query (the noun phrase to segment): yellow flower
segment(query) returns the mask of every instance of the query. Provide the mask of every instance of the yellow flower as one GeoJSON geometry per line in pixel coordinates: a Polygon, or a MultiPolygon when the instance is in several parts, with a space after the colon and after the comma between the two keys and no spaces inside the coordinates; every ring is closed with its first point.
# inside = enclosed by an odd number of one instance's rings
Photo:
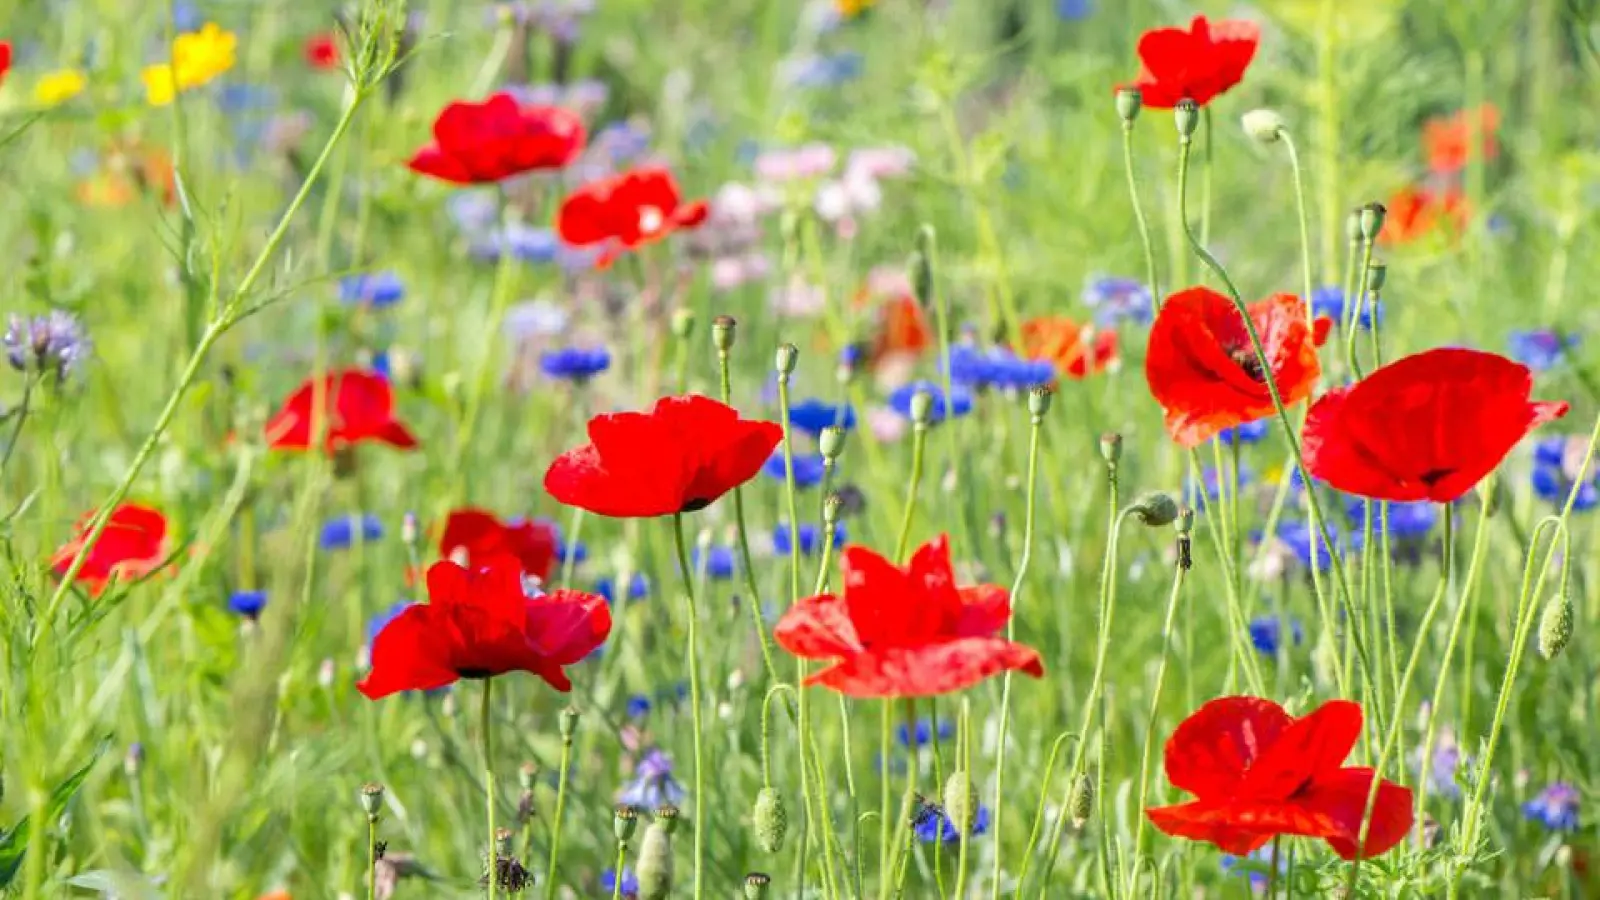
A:
{"type": "Polygon", "coordinates": [[[177,89],[171,65],[164,63],[148,66],[142,70],[141,77],[147,92],[147,101],[152,106],[164,106],[173,102],[177,89]]]}
{"type": "Polygon", "coordinates": [[[53,107],[65,102],[83,91],[86,85],[86,78],[80,70],[66,69],[46,74],[37,81],[34,90],[34,98],[37,103],[46,107],[53,107]]]}
{"type": "Polygon", "coordinates": [[[857,17],[875,5],[878,0],[834,0],[835,9],[843,19],[849,19],[857,17]]]}
{"type": "Polygon", "coordinates": [[[141,74],[151,106],[163,106],[171,103],[178,92],[204,85],[233,67],[238,37],[213,23],[208,23],[199,31],[178,35],[173,44],[170,63],[161,63],[146,67],[141,74]]]}

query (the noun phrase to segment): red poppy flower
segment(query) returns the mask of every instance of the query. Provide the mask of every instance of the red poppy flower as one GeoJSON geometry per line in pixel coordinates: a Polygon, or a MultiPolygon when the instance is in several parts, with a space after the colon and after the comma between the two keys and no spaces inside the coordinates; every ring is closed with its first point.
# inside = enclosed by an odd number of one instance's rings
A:
{"type": "MultiPolygon", "coordinates": [[[[1164,409],[1168,434],[1183,447],[1195,447],[1226,429],[1275,414],[1275,407],[1241,316],[1230,300],[1206,288],[1196,286],[1168,297],[1152,326],[1145,363],[1147,380],[1153,396],[1164,409]]],[[[1309,397],[1321,373],[1316,348],[1325,341],[1332,321],[1321,317],[1309,328],[1304,303],[1297,296],[1279,294],[1247,307],[1272,365],[1272,375],[1285,405],[1293,405],[1309,397]]]]}
{"type": "Polygon", "coordinates": [[[528,520],[505,524],[488,511],[476,508],[464,508],[450,512],[443,529],[439,545],[440,556],[470,567],[483,566],[495,557],[508,556],[517,560],[524,574],[544,580],[548,577],[556,554],[557,543],[555,530],[547,524],[528,520]]]}
{"type": "MultiPolygon", "coordinates": [[[[76,577],[94,595],[98,595],[114,580],[131,580],[143,577],[158,569],[170,553],[167,519],[153,508],[126,502],[115,509],[76,577]]],[[[52,571],[63,577],[85,544],[93,515],[92,511],[80,519],[74,539],[57,550],[52,560],[52,571]]]]}
{"type": "Polygon", "coordinates": [[[666,168],[650,167],[633,170],[583,185],[564,200],[557,213],[556,228],[564,243],[576,246],[604,245],[605,249],[596,265],[604,267],[625,251],[662,239],[677,230],[697,228],[708,217],[709,208],[705,201],[683,203],[673,175],[666,168]]]}
{"type": "MultiPolygon", "coordinates": [[[[322,380],[323,404],[331,419],[327,425],[326,446],[330,452],[342,445],[376,441],[404,449],[414,448],[419,443],[404,424],[394,418],[394,403],[392,389],[388,381],[375,373],[358,370],[346,370],[327,374],[322,380]]],[[[291,394],[282,407],[267,423],[265,431],[270,446],[276,449],[308,450],[315,429],[312,421],[317,388],[316,382],[308,379],[291,394]]]]}
{"type": "Polygon", "coordinates": [[[1080,325],[1064,317],[1041,317],[1022,323],[1021,338],[1026,357],[1035,360],[1044,360],[1053,363],[1059,372],[1073,379],[1082,379],[1101,372],[1118,359],[1119,339],[1115,330],[1098,331],[1091,325],[1080,325]]]}
{"type": "Polygon", "coordinates": [[[525,594],[520,567],[508,557],[496,557],[484,568],[469,570],[447,560],[434,564],[427,572],[429,603],[409,606],[381,630],[372,643],[372,669],[357,688],[371,700],[401,691],[438,689],[463,678],[480,680],[518,670],[533,673],[561,692],[570,691],[572,685],[562,667],[581,661],[607,638],[612,623],[604,598],[567,589],[531,598],[525,594]]]}
{"type": "Polygon", "coordinates": [[[1145,32],[1139,41],[1138,52],[1142,63],[1141,72],[1132,86],[1140,90],[1144,107],[1172,110],[1182,99],[1189,99],[1202,106],[1240,82],[1256,52],[1260,37],[1260,27],[1249,21],[1227,20],[1211,23],[1203,16],[1195,16],[1188,29],[1162,28],[1145,32]]]}
{"type": "Polygon", "coordinates": [[[1438,192],[1423,188],[1405,188],[1393,195],[1386,205],[1387,215],[1378,239],[1380,244],[1393,246],[1416,241],[1444,228],[1450,236],[1459,235],[1467,226],[1468,208],[1465,196],[1455,189],[1438,192]]]}
{"type": "Polygon", "coordinates": [[[1306,465],[1312,475],[1341,491],[1379,500],[1451,502],[1466,493],[1497,467],[1513,447],[1535,427],[1563,416],[1569,407],[1565,402],[1531,402],[1533,375],[1527,367],[1495,354],[1461,348],[1441,348],[1406,357],[1380,368],[1352,386],[1329,391],[1312,405],[1304,428],[1303,445],[1306,465]]]}
{"type": "MultiPolygon", "coordinates": [[[[1297,720],[1271,700],[1249,697],[1227,697],[1211,701],[1185,720],[1168,740],[1164,755],[1169,783],[1196,796],[1193,802],[1145,810],[1151,822],[1168,835],[1210,842],[1227,853],[1243,856],[1261,847],[1278,834],[1323,838],[1343,859],[1353,859],[1374,773],[1371,768],[1342,766],[1361,734],[1363,717],[1359,704],[1333,700],[1297,720]]],[[[1411,790],[1386,780],[1381,782],[1362,855],[1366,859],[1385,853],[1404,840],[1414,821],[1411,790]]]]}
{"type": "Polygon", "coordinates": [[[1018,670],[1037,678],[1044,674],[1041,659],[1034,649],[996,636],[1012,615],[1007,589],[993,585],[957,588],[951,566],[947,537],[942,535],[917,550],[907,568],[900,568],[863,546],[850,546],[843,553],[843,595],[823,594],[793,604],[773,632],[780,647],[801,658],[833,660],[836,665],[808,677],[806,684],[819,684],[853,697],[920,697],[959,691],[1001,671],[1018,670]]]}
{"type": "Polygon", "coordinates": [[[325,70],[338,69],[340,62],[340,48],[336,35],[326,32],[311,35],[304,45],[304,54],[307,64],[316,69],[325,70]]]}
{"type": "Polygon", "coordinates": [[[12,57],[12,48],[9,41],[0,41],[0,83],[3,83],[6,75],[11,67],[12,57]]]}
{"type": "Polygon", "coordinates": [[[408,164],[413,171],[455,184],[491,183],[534,170],[560,169],[572,161],[583,149],[585,138],[584,124],[576,113],[557,107],[520,105],[510,94],[500,92],[482,103],[452,102],[439,114],[434,125],[434,142],[418,151],[408,164]]]}
{"type": "Polygon", "coordinates": [[[626,518],[658,516],[700,510],[757,474],[782,439],[782,428],[774,422],[743,420],[733,408],[697,394],[661,398],[649,413],[631,412],[598,415],[588,422],[589,444],[562,454],[549,466],[544,481],[545,490],[559,502],[605,516],[626,518]]]}
{"type": "Polygon", "coordinates": [[[869,356],[874,365],[896,355],[918,355],[931,346],[933,341],[933,333],[920,306],[912,296],[905,295],[884,300],[878,311],[877,326],[869,356]]]}
{"type": "Polygon", "coordinates": [[[1433,171],[1446,174],[1459,172],[1466,166],[1474,132],[1478,137],[1481,159],[1494,159],[1498,153],[1498,145],[1494,134],[1499,124],[1499,114],[1496,107],[1486,103],[1474,110],[1461,110],[1450,116],[1431,119],[1424,124],[1423,141],[1429,166],[1433,171]]]}

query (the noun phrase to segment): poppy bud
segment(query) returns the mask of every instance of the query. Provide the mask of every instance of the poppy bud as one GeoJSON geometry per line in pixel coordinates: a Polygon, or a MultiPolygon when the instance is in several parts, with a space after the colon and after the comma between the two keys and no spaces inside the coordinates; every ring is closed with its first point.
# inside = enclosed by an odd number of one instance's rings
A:
{"type": "Polygon", "coordinates": [[[564,743],[570,743],[581,715],[580,711],[575,707],[569,706],[561,711],[559,728],[561,737],[564,743]]]}
{"type": "Polygon", "coordinates": [[[1115,95],[1115,107],[1119,117],[1126,127],[1131,127],[1141,111],[1142,105],[1142,92],[1135,88],[1120,88],[1115,95]]]}
{"type": "Polygon", "coordinates": [[[1173,523],[1179,517],[1179,508],[1177,502],[1170,494],[1163,492],[1148,492],[1140,496],[1129,508],[1130,513],[1142,524],[1148,527],[1163,527],[1173,523]]]}
{"type": "Polygon", "coordinates": [[[830,532],[829,536],[831,544],[831,532],[836,529],[838,520],[845,503],[844,497],[837,493],[832,493],[823,501],[823,521],[825,530],[830,532]]]}
{"type": "Polygon", "coordinates": [[[498,857],[504,858],[511,856],[513,834],[512,830],[508,828],[498,828],[495,833],[495,851],[498,857]]]}
{"type": "Polygon", "coordinates": [[[668,807],[657,810],[656,817],[646,829],[641,844],[636,870],[640,900],[665,900],[670,894],[673,875],[673,861],[670,835],[676,811],[668,807]],[[673,815],[662,815],[669,812],[673,815]]]}
{"type": "Polygon", "coordinates": [[[1030,389],[1028,399],[1028,408],[1032,422],[1037,425],[1050,408],[1053,398],[1053,391],[1046,385],[1036,385],[1030,389]]]}
{"type": "Polygon", "coordinates": [[[676,828],[680,810],[674,805],[662,805],[655,810],[653,824],[660,826],[670,835],[676,828]]]}
{"type": "Polygon", "coordinates": [[[758,846],[766,853],[771,854],[780,852],[787,829],[787,815],[785,806],[780,795],[773,789],[769,787],[759,790],[752,812],[753,824],[758,846]]]}
{"type": "Polygon", "coordinates": [[[1115,466],[1121,458],[1123,438],[1119,433],[1104,433],[1100,439],[1100,450],[1102,457],[1108,465],[1115,466]]]}
{"type": "Polygon", "coordinates": [[[630,840],[635,832],[637,824],[637,812],[634,807],[626,805],[619,805],[614,809],[613,830],[616,840],[624,843],[630,840]]]}
{"type": "Polygon", "coordinates": [[[695,313],[689,308],[679,308],[673,311],[670,325],[672,334],[680,340],[686,340],[692,336],[695,324],[695,313]]]}
{"type": "Polygon", "coordinates": [[[535,763],[530,761],[520,764],[518,771],[518,783],[522,790],[532,790],[539,770],[535,763]]]}
{"type": "Polygon", "coordinates": [[[1384,205],[1374,201],[1361,207],[1360,226],[1362,238],[1368,242],[1375,242],[1382,229],[1387,211],[1384,205]]]}
{"type": "Polygon", "coordinates": [[[911,418],[914,426],[918,429],[925,429],[929,426],[932,416],[933,398],[931,393],[924,389],[919,389],[911,396],[910,407],[911,418]]]}
{"type": "Polygon", "coordinates": [[[751,873],[746,876],[744,887],[744,897],[748,900],[765,900],[771,880],[769,876],[763,873],[751,873]]]}
{"type": "Polygon", "coordinates": [[[1351,211],[1346,220],[1346,233],[1347,241],[1353,245],[1358,244],[1362,238],[1362,229],[1361,222],[1362,208],[1358,207],[1351,211]]]}
{"type": "Polygon", "coordinates": [[[732,316],[720,315],[713,320],[712,336],[714,345],[720,354],[725,354],[730,351],[735,341],[736,321],[732,316]]]}
{"type": "Polygon", "coordinates": [[[798,359],[798,349],[793,343],[784,343],[777,348],[775,359],[775,367],[781,381],[786,381],[796,368],[798,359]]]}
{"type": "Polygon", "coordinates": [[[381,784],[373,783],[367,783],[361,788],[360,797],[360,803],[370,822],[376,822],[381,812],[385,790],[381,784]]]}
{"type": "Polygon", "coordinates": [[[914,299],[925,309],[930,307],[934,301],[933,288],[934,279],[933,262],[935,231],[931,225],[923,224],[918,231],[916,246],[910,258],[908,275],[912,287],[914,299]]]}
{"type": "Polygon", "coordinates": [[[1242,126],[1248,136],[1264,145],[1278,142],[1285,126],[1281,116],[1274,111],[1266,109],[1257,109],[1246,113],[1242,118],[1242,126]]]}
{"type": "Polygon", "coordinates": [[[818,443],[819,451],[825,460],[830,461],[836,460],[842,453],[846,434],[845,429],[835,426],[827,426],[820,432],[818,443]]]}
{"type": "Polygon", "coordinates": [[[1572,603],[1566,593],[1562,591],[1550,599],[1541,615],[1538,638],[1538,648],[1542,657],[1547,660],[1552,660],[1562,652],[1567,645],[1573,632],[1574,612],[1572,603]]]}
{"type": "Polygon", "coordinates": [[[1181,144],[1188,144],[1199,125],[1199,107],[1193,100],[1185,98],[1174,107],[1174,119],[1181,144]]]}
{"type": "Polygon", "coordinates": [[[1368,271],[1366,286],[1369,291],[1375,294],[1381,291],[1386,279],[1386,264],[1379,262],[1373,262],[1368,271]]]}
{"type": "Polygon", "coordinates": [[[1069,797],[1068,810],[1074,829],[1082,829],[1091,817],[1095,799],[1095,786],[1093,778],[1086,772],[1077,777],[1069,797]]]}
{"type": "Polygon", "coordinates": [[[946,780],[941,798],[945,813],[951,823],[962,833],[970,832],[975,821],[979,804],[978,790],[965,770],[957,769],[946,780]]]}

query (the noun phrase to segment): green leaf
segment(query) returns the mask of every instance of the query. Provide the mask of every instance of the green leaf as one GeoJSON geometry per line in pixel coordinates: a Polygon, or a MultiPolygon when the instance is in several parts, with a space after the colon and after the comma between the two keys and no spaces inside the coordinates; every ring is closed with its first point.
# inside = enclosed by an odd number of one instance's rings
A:
{"type": "MultiPolygon", "coordinates": [[[[8,886],[19,872],[26,849],[30,841],[32,824],[26,815],[13,827],[0,834],[0,888],[8,886]]],[[[86,762],[52,790],[46,805],[48,821],[58,820],[74,796],[81,787],[93,767],[111,744],[108,736],[98,744],[86,762]]]]}

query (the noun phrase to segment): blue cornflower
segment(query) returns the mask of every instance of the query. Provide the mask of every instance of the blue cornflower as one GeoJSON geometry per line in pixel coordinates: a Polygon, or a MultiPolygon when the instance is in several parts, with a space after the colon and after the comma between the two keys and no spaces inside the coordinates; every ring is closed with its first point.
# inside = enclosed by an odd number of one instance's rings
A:
{"type": "Polygon", "coordinates": [[[391,271],[359,274],[344,277],[339,280],[339,297],[342,302],[353,305],[364,305],[376,308],[386,308],[397,304],[405,296],[405,288],[398,274],[391,271]]]}
{"type": "Polygon", "coordinates": [[[240,590],[232,593],[228,599],[228,608],[234,613],[248,619],[257,619],[267,603],[267,595],[265,591],[255,590],[240,590]]]}
{"type": "Polygon", "coordinates": [[[370,543],[378,540],[383,536],[384,530],[381,520],[374,514],[366,514],[359,517],[353,516],[345,516],[330,520],[323,525],[318,545],[324,550],[345,549],[353,544],[358,534],[364,543],[370,543]]]}
{"type": "Polygon", "coordinates": [[[849,405],[833,405],[819,399],[807,399],[791,406],[789,413],[790,422],[794,429],[810,434],[814,438],[819,437],[824,428],[837,427],[848,430],[855,427],[856,419],[854,409],[849,405]]]}
{"type": "Polygon", "coordinates": [[[1577,345],[1579,341],[1576,336],[1563,337],[1555,331],[1550,329],[1512,331],[1508,338],[1508,350],[1511,357],[1536,372],[1543,372],[1552,369],[1564,360],[1566,350],[1577,345]]]}
{"type": "Polygon", "coordinates": [[[970,392],[959,386],[953,386],[948,411],[942,387],[927,381],[920,381],[903,386],[892,393],[889,399],[891,409],[908,420],[911,416],[911,402],[914,394],[920,391],[926,391],[932,397],[930,423],[935,424],[945,421],[947,414],[956,418],[964,416],[971,412],[973,405],[973,399],[970,392]]]}
{"type": "MultiPolygon", "coordinates": [[[[1454,730],[1447,726],[1440,729],[1433,748],[1431,764],[1425,772],[1437,794],[1453,799],[1460,796],[1460,787],[1456,779],[1457,770],[1464,759],[1454,730]]],[[[1414,751],[1412,763],[1419,771],[1423,768],[1421,756],[1422,749],[1419,745],[1414,751]]]]}
{"type": "Polygon", "coordinates": [[[674,767],[670,758],[660,749],[651,749],[635,767],[633,779],[624,785],[617,798],[619,804],[632,806],[638,809],[653,810],[665,805],[678,806],[683,800],[687,792],[673,776],[674,767]]]}
{"type": "MultiPolygon", "coordinates": [[[[793,473],[796,488],[806,488],[821,484],[825,474],[825,459],[819,454],[793,455],[793,473]]],[[[763,473],[780,481],[786,481],[788,467],[782,451],[769,458],[763,466],[763,473]]]]}
{"type": "MultiPolygon", "coordinates": [[[[1279,525],[1277,536],[1294,554],[1302,566],[1310,567],[1311,563],[1311,552],[1314,528],[1307,522],[1285,522],[1279,525]]],[[[1341,540],[1341,535],[1337,528],[1329,524],[1327,528],[1335,546],[1341,553],[1345,550],[1359,550],[1362,543],[1362,532],[1353,532],[1341,540]]],[[[1317,571],[1322,572],[1330,569],[1332,557],[1327,543],[1323,541],[1321,533],[1315,535],[1317,550],[1317,571]]]]}
{"type": "MultiPolygon", "coordinates": [[[[631,900],[637,898],[640,887],[638,879],[631,869],[623,868],[620,895],[631,900]]],[[[600,891],[603,896],[609,897],[618,892],[617,887],[617,874],[615,868],[607,868],[601,874],[599,882],[600,891]]]]}
{"type": "MultiPolygon", "coordinates": [[[[934,741],[934,729],[930,718],[924,717],[916,721],[914,729],[903,723],[898,726],[895,735],[900,745],[907,747],[914,746],[923,748],[934,741]]],[[[940,719],[937,730],[938,741],[952,740],[955,734],[955,722],[950,719],[940,719]]]]}
{"type": "Polygon", "coordinates": [[[859,366],[865,361],[866,349],[862,343],[848,343],[840,350],[838,362],[841,368],[850,370],[859,366]]]}
{"type": "Polygon", "coordinates": [[[1272,420],[1268,417],[1225,429],[1218,436],[1224,445],[1231,446],[1235,444],[1245,445],[1259,442],[1268,434],[1272,426],[1272,420]]]}
{"type": "Polygon", "coordinates": [[[197,4],[188,0],[178,0],[171,7],[174,31],[178,33],[192,32],[200,30],[204,20],[201,12],[197,4]]]}
{"type": "Polygon", "coordinates": [[[1053,365],[1049,362],[1024,360],[1004,348],[993,348],[987,351],[981,351],[970,345],[963,344],[951,348],[949,356],[949,372],[952,382],[977,388],[1024,389],[1051,382],[1055,376],[1053,365]]]}
{"type": "Polygon", "coordinates": [[[215,97],[218,106],[225,114],[238,115],[272,109],[279,104],[279,96],[277,90],[269,86],[244,83],[233,83],[224,85],[216,92],[215,97]]]}
{"type": "Polygon", "coordinates": [[[544,264],[560,260],[566,265],[566,258],[582,251],[564,246],[551,229],[535,227],[514,222],[497,229],[491,228],[471,244],[470,251],[475,258],[495,263],[508,251],[516,260],[532,264],[544,264]]]}
{"type": "MultiPolygon", "coordinates": [[[[1285,620],[1283,616],[1259,616],[1249,622],[1248,629],[1252,645],[1262,654],[1268,656],[1276,656],[1282,642],[1285,620]]],[[[1304,636],[1302,627],[1298,620],[1288,619],[1291,646],[1297,646],[1302,643],[1304,636]]]]}
{"type": "Polygon", "coordinates": [[[641,156],[648,151],[651,137],[651,132],[625,120],[606,124],[594,134],[591,144],[593,148],[603,151],[614,165],[623,165],[641,156]]]}
{"type": "Polygon", "coordinates": [[[1558,435],[1536,439],[1534,447],[1534,459],[1536,464],[1559,467],[1563,465],[1570,437],[1558,435]]]}
{"type": "MultiPolygon", "coordinates": [[[[947,844],[959,843],[960,839],[959,831],[943,810],[931,805],[924,805],[913,820],[913,828],[917,839],[923,842],[940,841],[947,844]]],[[[969,839],[986,833],[990,824],[990,810],[986,805],[980,805],[974,815],[969,839]]]]}
{"type": "Polygon", "coordinates": [[[652,702],[648,696],[641,694],[636,694],[629,697],[626,704],[625,711],[628,718],[635,719],[640,718],[648,714],[652,708],[652,702]]]}
{"type": "MultiPolygon", "coordinates": [[[[1536,461],[1530,473],[1530,479],[1535,495],[1541,499],[1556,505],[1565,505],[1574,484],[1559,464],[1551,465],[1536,461]]],[[[1577,512],[1587,511],[1600,505],[1600,490],[1596,486],[1596,478],[1590,477],[1578,486],[1577,493],[1573,501],[1573,510],[1577,512]]]]}
{"type": "Polygon", "coordinates": [[[1076,21],[1084,19],[1093,13],[1094,9],[1093,0],[1055,0],[1055,10],[1059,19],[1066,21],[1076,21]]]}
{"type": "MultiPolygon", "coordinates": [[[[1392,538],[1404,540],[1422,537],[1429,533],[1437,522],[1439,513],[1436,505],[1428,501],[1391,502],[1386,506],[1389,532],[1392,538]]],[[[1357,499],[1350,500],[1347,506],[1347,513],[1353,530],[1365,531],[1366,511],[1370,503],[1373,509],[1375,534],[1381,534],[1383,518],[1376,501],[1357,499]]]]}
{"type": "Polygon", "coordinates": [[[1123,321],[1129,321],[1141,324],[1149,324],[1153,317],[1153,304],[1151,295],[1146,285],[1137,279],[1117,277],[1096,277],[1086,287],[1082,296],[1084,304],[1094,310],[1096,323],[1102,327],[1111,327],[1123,321]]]}
{"type": "Polygon", "coordinates": [[[1574,831],[1578,829],[1580,796],[1578,791],[1573,785],[1563,782],[1554,782],[1532,799],[1524,803],[1522,809],[1525,819],[1542,823],[1548,829],[1556,831],[1574,831]]]}
{"type": "MultiPolygon", "coordinates": [[[[641,599],[647,596],[649,587],[648,582],[644,575],[635,573],[631,578],[628,585],[628,599],[633,600],[641,599]]],[[[601,596],[609,603],[616,603],[616,587],[614,579],[609,577],[603,577],[595,582],[595,593],[601,596]]]]}
{"type": "MultiPolygon", "coordinates": [[[[1346,298],[1342,288],[1335,286],[1321,286],[1313,291],[1311,303],[1313,315],[1329,317],[1336,325],[1343,325],[1346,314],[1346,298]]],[[[1362,306],[1358,326],[1361,330],[1370,330],[1372,326],[1374,305],[1370,297],[1362,306]]],[[[1375,304],[1378,322],[1383,321],[1383,306],[1381,301],[1375,304]]]]}
{"type": "MultiPolygon", "coordinates": [[[[822,529],[814,524],[802,523],[799,529],[799,544],[802,555],[811,555],[816,552],[822,539],[822,529]]],[[[789,524],[779,524],[773,530],[773,548],[779,554],[791,554],[791,533],[789,524]]],[[[845,526],[840,522],[836,527],[833,543],[834,549],[840,548],[847,539],[845,526]]]]}
{"type": "Polygon", "coordinates": [[[548,377],[583,383],[609,368],[611,363],[611,353],[602,347],[592,349],[569,347],[542,353],[539,364],[542,372],[548,377]]]}
{"type": "MultiPolygon", "coordinates": [[[[727,580],[733,578],[736,566],[734,549],[724,546],[714,546],[709,549],[705,557],[704,566],[708,578],[715,580],[727,580]]],[[[702,566],[702,555],[700,547],[696,547],[692,553],[692,566],[695,573],[699,572],[702,566]]]]}

